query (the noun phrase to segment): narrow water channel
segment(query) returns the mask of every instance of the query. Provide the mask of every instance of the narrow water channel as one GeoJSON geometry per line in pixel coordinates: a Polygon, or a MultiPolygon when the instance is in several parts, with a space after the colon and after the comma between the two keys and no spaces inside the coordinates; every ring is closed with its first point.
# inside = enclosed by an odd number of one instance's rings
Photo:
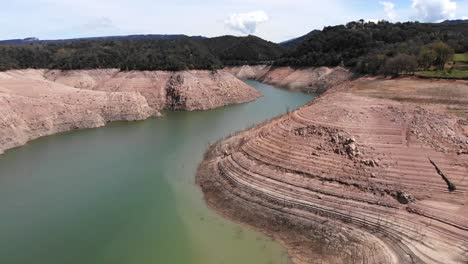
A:
{"type": "Polygon", "coordinates": [[[287,255],[279,245],[263,235],[224,219],[209,209],[204,203],[201,191],[195,184],[195,172],[204,152],[209,144],[232,133],[297,108],[312,99],[313,95],[288,91],[252,81],[246,81],[266,95],[255,102],[203,112],[166,112],[164,117],[138,122],[117,122],[102,128],[78,131],[42,138],[0,156],[0,263],[5,264],[241,264],[281,264],[288,263],[287,255]]]}

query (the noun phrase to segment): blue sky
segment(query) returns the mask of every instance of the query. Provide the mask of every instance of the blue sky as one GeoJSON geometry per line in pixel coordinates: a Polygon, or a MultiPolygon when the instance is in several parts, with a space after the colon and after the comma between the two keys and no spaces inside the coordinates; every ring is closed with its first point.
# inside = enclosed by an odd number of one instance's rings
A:
{"type": "Polygon", "coordinates": [[[302,35],[314,29],[320,29],[328,25],[342,24],[356,19],[375,20],[384,19],[394,21],[421,21],[434,22],[445,19],[468,18],[468,0],[388,0],[376,1],[354,0],[328,0],[324,1],[296,0],[173,0],[167,1],[151,0],[5,0],[0,11],[0,39],[33,37],[48,39],[112,35],[139,34],[179,34],[213,36],[254,34],[272,41],[281,41],[302,35]]]}

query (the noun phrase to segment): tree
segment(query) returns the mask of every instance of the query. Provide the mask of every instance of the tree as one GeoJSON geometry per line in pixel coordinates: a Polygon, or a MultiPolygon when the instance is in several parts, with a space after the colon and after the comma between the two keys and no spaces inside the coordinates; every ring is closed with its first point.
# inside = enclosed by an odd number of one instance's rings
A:
{"type": "Polygon", "coordinates": [[[385,63],[386,57],[384,54],[372,54],[374,55],[369,55],[360,59],[357,64],[356,70],[358,73],[365,74],[371,74],[373,75],[378,73],[385,63]]]}
{"type": "Polygon", "coordinates": [[[392,75],[394,76],[402,74],[412,74],[416,71],[417,67],[417,61],[416,57],[411,55],[405,54],[399,54],[394,57],[387,59],[382,69],[381,68],[381,73],[385,75],[392,75]]]}
{"type": "Polygon", "coordinates": [[[418,60],[419,66],[425,70],[431,69],[429,68],[432,66],[433,66],[436,60],[437,56],[436,52],[431,48],[426,46],[424,48],[423,46],[419,53],[418,60]]]}
{"type": "Polygon", "coordinates": [[[446,44],[442,42],[437,42],[432,44],[432,48],[436,54],[435,65],[439,70],[443,70],[448,62],[453,60],[454,52],[454,50],[452,49],[446,44]]]}

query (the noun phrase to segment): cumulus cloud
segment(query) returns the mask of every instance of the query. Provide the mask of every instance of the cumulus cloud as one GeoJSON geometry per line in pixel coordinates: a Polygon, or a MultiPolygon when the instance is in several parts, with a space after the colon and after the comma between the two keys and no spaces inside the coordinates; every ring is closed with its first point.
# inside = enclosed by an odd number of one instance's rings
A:
{"type": "Polygon", "coordinates": [[[82,28],[86,30],[99,30],[111,28],[115,27],[111,19],[107,17],[100,17],[91,20],[82,25],[82,28]]]}
{"type": "Polygon", "coordinates": [[[383,6],[384,10],[384,12],[388,19],[391,21],[395,20],[397,16],[395,10],[395,4],[391,2],[381,1],[382,2],[378,2],[383,6]]]}
{"type": "Polygon", "coordinates": [[[382,19],[376,19],[370,18],[372,19],[367,19],[364,21],[369,22],[376,23],[376,24],[382,19]]]}
{"type": "Polygon", "coordinates": [[[267,14],[263,11],[254,11],[256,12],[240,13],[230,15],[228,19],[225,20],[225,24],[231,29],[246,34],[255,34],[258,25],[265,22],[269,19],[267,14]]]}
{"type": "Polygon", "coordinates": [[[455,18],[457,6],[456,2],[449,0],[412,0],[412,6],[417,12],[417,18],[422,21],[429,22],[435,22],[447,19],[451,19],[455,18]]]}

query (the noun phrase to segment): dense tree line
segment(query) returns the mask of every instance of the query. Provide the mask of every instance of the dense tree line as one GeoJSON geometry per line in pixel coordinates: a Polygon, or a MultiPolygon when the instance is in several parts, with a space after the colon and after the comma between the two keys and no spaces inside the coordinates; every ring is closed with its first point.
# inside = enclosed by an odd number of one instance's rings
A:
{"type": "Polygon", "coordinates": [[[246,65],[271,64],[285,53],[286,48],[274,43],[266,41],[260,38],[253,36],[243,37],[223,36],[204,40],[214,55],[218,57],[224,65],[246,65]]]}
{"type": "Polygon", "coordinates": [[[112,68],[118,68],[122,70],[174,70],[197,69],[217,69],[229,65],[265,63],[270,63],[281,56],[285,49],[278,45],[253,36],[245,37],[234,37],[226,36],[212,39],[190,38],[191,37],[169,40],[113,40],[109,41],[93,40],[77,41],[58,43],[21,45],[0,45],[0,70],[35,68],[64,69],[64,70],[77,69],[112,68]]]}
{"type": "Polygon", "coordinates": [[[39,43],[24,45],[0,45],[0,70],[29,68],[72,69],[117,68],[124,70],[173,70],[196,69],[217,69],[225,66],[251,64],[271,64],[282,66],[302,67],[307,66],[345,66],[360,74],[388,74],[393,75],[429,69],[443,69],[447,62],[451,61],[454,53],[464,53],[468,51],[468,23],[440,23],[436,24],[412,22],[402,23],[391,23],[384,21],[376,23],[361,20],[343,25],[327,27],[320,31],[316,30],[302,37],[286,42],[281,45],[266,41],[255,36],[241,37],[226,36],[214,38],[184,37],[163,40],[151,39],[127,40],[112,39],[69,41],[50,43],[39,43]]]}
{"type": "Polygon", "coordinates": [[[428,69],[434,67],[440,69],[452,58],[454,52],[461,53],[468,51],[468,23],[442,23],[438,24],[411,22],[394,24],[384,21],[376,23],[361,20],[343,25],[324,28],[321,32],[315,32],[277,61],[275,65],[284,65],[300,67],[305,66],[335,66],[342,65],[354,69],[357,73],[368,74],[391,74],[410,73],[420,69],[428,69]]]}

